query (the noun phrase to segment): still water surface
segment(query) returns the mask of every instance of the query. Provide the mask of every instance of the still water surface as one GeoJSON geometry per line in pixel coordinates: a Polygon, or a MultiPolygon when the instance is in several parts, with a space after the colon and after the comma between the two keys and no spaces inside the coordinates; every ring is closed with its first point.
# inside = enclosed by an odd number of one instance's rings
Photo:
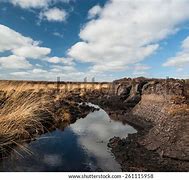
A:
{"type": "Polygon", "coordinates": [[[57,129],[51,132],[42,135],[36,140],[22,146],[22,148],[15,148],[9,157],[0,162],[0,171],[31,171],[29,172],[38,171],[60,171],[64,172],[93,171],[121,171],[121,167],[116,161],[113,155],[110,150],[107,146],[109,139],[115,136],[125,137],[129,134],[136,133],[136,130],[132,127],[128,125],[123,125],[121,122],[111,119],[106,112],[102,109],[98,110],[89,114],[84,118],[79,119],[75,123],[70,125],[63,130],[57,129]]]}

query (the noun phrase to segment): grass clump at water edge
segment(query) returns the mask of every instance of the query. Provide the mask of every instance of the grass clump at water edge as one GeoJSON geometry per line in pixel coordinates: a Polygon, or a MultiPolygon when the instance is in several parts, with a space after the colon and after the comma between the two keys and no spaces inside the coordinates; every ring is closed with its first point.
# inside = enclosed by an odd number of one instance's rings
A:
{"type": "Polygon", "coordinates": [[[22,142],[23,140],[30,139],[46,131],[46,127],[52,125],[54,116],[52,110],[52,104],[53,100],[49,95],[42,93],[31,91],[21,91],[11,90],[6,92],[2,91],[0,93],[0,151],[1,153],[8,149],[11,149],[12,145],[22,142]]]}

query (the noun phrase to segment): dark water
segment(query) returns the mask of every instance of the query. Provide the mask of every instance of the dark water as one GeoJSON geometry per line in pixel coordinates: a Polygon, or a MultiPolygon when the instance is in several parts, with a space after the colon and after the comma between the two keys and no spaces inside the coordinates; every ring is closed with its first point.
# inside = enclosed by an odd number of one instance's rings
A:
{"type": "Polygon", "coordinates": [[[120,165],[116,161],[107,146],[108,140],[114,136],[125,137],[129,134],[136,133],[136,130],[132,127],[128,125],[124,125],[120,122],[112,120],[107,114],[104,110],[100,109],[101,110],[91,113],[86,117],[78,120],[73,124],[64,129],[64,131],[57,129],[55,131],[41,135],[38,139],[27,144],[22,145],[22,147],[18,147],[14,149],[10,156],[0,162],[0,171],[60,171],[65,172],[74,171],[121,171],[120,165]]]}

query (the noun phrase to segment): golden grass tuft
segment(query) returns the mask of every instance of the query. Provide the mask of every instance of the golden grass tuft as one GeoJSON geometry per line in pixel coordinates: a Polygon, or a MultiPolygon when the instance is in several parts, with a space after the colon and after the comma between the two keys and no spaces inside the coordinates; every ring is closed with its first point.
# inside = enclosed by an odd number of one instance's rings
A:
{"type": "Polygon", "coordinates": [[[0,151],[2,151],[13,144],[20,142],[24,139],[30,139],[34,136],[44,132],[46,130],[44,125],[53,121],[53,113],[51,110],[53,99],[52,97],[45,93],[41,93],[36,91],[29,90],[23,92],[21,87],[18,89],[13,90],[9,89],[0,92],[0,151]]]}

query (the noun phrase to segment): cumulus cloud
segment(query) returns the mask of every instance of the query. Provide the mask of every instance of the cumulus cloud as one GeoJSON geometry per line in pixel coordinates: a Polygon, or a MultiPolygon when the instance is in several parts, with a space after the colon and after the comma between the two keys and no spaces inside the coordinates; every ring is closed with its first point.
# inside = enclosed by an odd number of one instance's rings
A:
{"type": "Polygon", "coordinates": [[[55,80],[57,76],[61,76],[64,80],[68,79],[72,80],[81,78],[81,76],[84,76],[84,73],[80,72],[74,67],[75,63],[74,63],[72,58],[57,57],[55,56],[50,58],[51,48],[41,47],[39,41],[34,41],[32,38],[23,36],[23,35],[3,25],[0,25],[0,34],[1,38],[0,45],[0,52],[4,54],[7,50],[10,55],[6,57],[0,57],[0,66],[1,70],[6,71],[6,76],[11,79],[24,79],[39,80],[43,79],[48,80],[55,80]],[[33,60],[31,59],[39,60],[42,65],[36,64],[31,65],[29,60],[33,60]],[[48,68],[44,68],[44,63],[49,61],[48,68]]]}
{"type": "Polygon", "coordinates": [[[122,63],[116,61],[109,63],[105,63],[102,61],[103,62],[99,62],[99,63],[94,65],[90,68],[90,72],[93,73],[98,73],[106,71],[113,72],[125,70],[129,67],[126,66],[122,63]]]}
{"type": "Polygon", "coordinates": [[[2,2],[9,2],[16,6],[19,6],[24,9],[33,8],[39,9],[42,8],[46,8],[50,6],[50,5],[58,2],[68,3],[71,1],[69,0],[5,0],[2,2]]]}
{"type": "Polygon", "coordinates": [[[0,24],[0,35],[1,39],[0,44],[0,52],[7,51],[7,50],[11,50],[18,47],[30,45],[37,44],[38,42],[33,41],[31,38],[22,36],[21,34],[11,29],[6,26],[0,24]]]}
{"type": "Polygon", "coordinates": [[[0,57],[0,67],[7,69],[28,69],[32,67],[32,66],[24,57],[14,56],[16,55],[11,55],[7,57],[0,57]]]}
{"type": "MultiPolygon", "coordinates": [[[[62,9],[56,8],[49,8],[52,6],[57,4],[55,3],[60,3],[60,2],[64,3],[68,3],[72,0],[30,0],[32,1],[28,0],[1,0],[0,3],[3,2],[8,2],[14,5],[14,6],[18,6],[24,9],[40,9],[41,11],[39,15],[40,20],[44,20],[60,22],[65,21],[68,15],[66,11],[62,9]]],[[[37,23],[40,24],[40,22],[37,23]]]]}
{"type": "Polygon", "coordinates": [[[26,8],[24,9],[29,8],[43,8],[48,6],[48,4],[52,1],[50,0],[10,0],[11,3],[15,5],[22,7],[20,8],[26,8]]]}
{"type": "Polygon", "coordinates": [[[51,49],[50,48],[40,47],[38,41],[35,41],[29,37],[26,37],[15,31],[6,26],[0,24],[0,35],[1,39],[0,44],[0,52],[9,51],[11,51],[14,55],[26,58],[32,58],[34,59],[43,58],[48,55],[51,51],[51,49]]]}
{"type": "Polygon", "coordinates": [[[41,12],[40,17],[40,19],[44,19],[50,21],[62,22],[66,20],[67,16],[67,14],[65,10],[63,9],[55,8],[51,8],[53,9],[49,9],[45,11],[41,12]]]}
{"type": "Polygon", "coordinates": [[[58,64],[58,63],[62,63],[66,65],[74,65],[73,59],[71,58],[58,57],[54,56],[54,57],[47,58],[47,61],[51,63],[58,64]]]}
{"type": "Polygon", "coordinates": [[[94,18],[99,15],[102,9],[99,5],[97,5],[95,6],[89,10],[88,15],[88,17],[89,19],[94,18]]]}
{"type": "Polygon", "coordinates": [[[47,56],[49,53],[50,55],[51,49],[42,47],[34,46],[25,46],[23,47],[17,48],[13,50],[13,53],[16,55],[28,58],[37,59],[43,58],[47,56]]]}
{"type": "Polygon", "coordinates": [[[54,65],[52,66],[51,67],[50,71],[53,72],[59,72],[66,73],[64,72],[69,73],[73,72],[71,73],[76,72],[77,72],[77,71],[74,66],[64,65],[66,66],[54,65]]]}
{"type": "MultiPolygon", "coordinates": [[[[99,17],[88,22],[81,30],[79,34],[81,41],[72,46],[68,52],[69,56],[81,62],[89,62],[93,64],[93,70],[107,70],[114,68],[119,70],[121,67],[128,67],[126,65],[138,63],[142,61],[149,56],[151,56],[159,47],[158,42],[177,32],[180,24],[189,19],[189,0],[177,1],[166,1],[161,0],[151,1],[144,0],[138,1],[132,0],[111,0],[100,10],[96,11],[96,12],[100,11],[99,17]],[[114,67],[111,66],[115,63],[114,67]],[[107,68],[105,69],[105,63],[107,68]]],[[[94,16],[96,7],[95,6],[93,14],[94,16]]],[[[92,10],[88,13],[90,14],[92,10]]]]}
{"type": "Polygon", "coordinates": [[[167,67],[171,66],[173,67],[177,67],[179,71],[180,70],[186,65],[189,65],[189,35],[182,43],[181,48],[182,50],[175,55],[177,56],[169,58],[163,65],[163,66],[167,67]]]}

